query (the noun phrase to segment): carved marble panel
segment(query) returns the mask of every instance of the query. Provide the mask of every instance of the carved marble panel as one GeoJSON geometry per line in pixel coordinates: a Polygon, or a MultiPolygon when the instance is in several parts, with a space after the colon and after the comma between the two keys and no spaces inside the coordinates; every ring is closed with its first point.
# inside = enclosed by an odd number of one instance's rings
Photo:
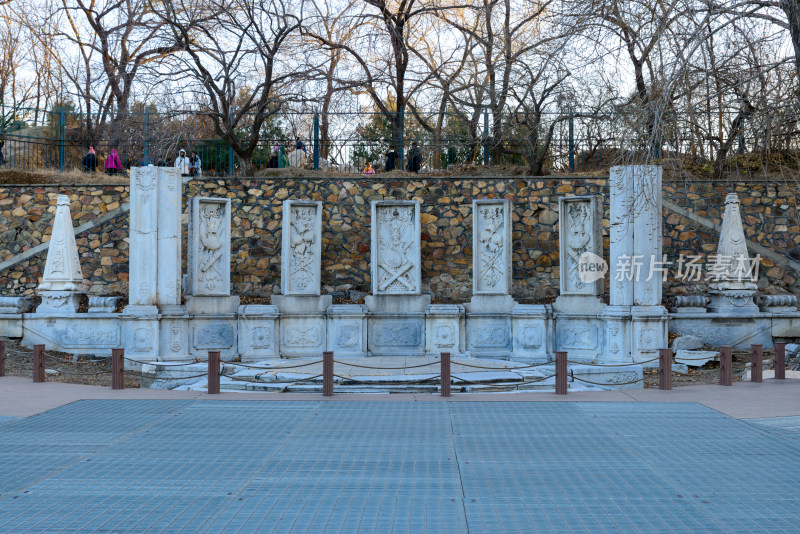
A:
{"type": "Polygon", "coordinates": [[[163,317],[160,323],[160,338],[159,359],[162,361],[179,361],[190,359],[191,349],[189,342],[189,334],[190,324],[188,320],[188,316],[171,318],[163,317]]]}
{"type": "Polygon", "coordinates": [[[434,357],[439,356],[441,352],[449,352],[453,355],[464,352],[465,348],[465,311],[463,305],[445,304],[435,304],[426,306],[426,318],[425,329],[426,339],[425,346],[427,355],[434,357]]]}
{"type": "Polygon", "coordinates": [[[182,198],[183,182],[178,169],[158,167],[157,212],[158,221],[157,236],[157,304],[162,306],[179,305],[181,301],[182,252],[181,248],[182,232],[182,198]]]}
{"type": "Polygon", "coordinates": [[[220,349],[232,347],[234,342],[234,326],[226,322],[220,323],[206,323],[194,326],[194,347],[197,349],[220,349]]]}
{"type": "Polygon", "coordinates": [[[596,351],[600,348],[599,329],[599,321],[592,319],[557,319],[556,324],[556,350],[563,351],[596,351]]]}
{"type": "Polygon", "coordinates": [[[598,295],[602,293],[603,282],[607,268],[602,256],[602,201],[600,197],[594,196],[562,197],[559,200],[560,291],[560,295],[598,295]]]}
{"type": "Polygon", "coordinates": [[[188,244],[188,290],[189,295],[210,296],[230,296],[230,273],[231,229],[230,199],[193,197],[191,205],[191,217],[188,244]]]}
{"type": "Polygon", "coordinates": [[[421,294],[421,257],[419,207],[419,201],[385,201],[372,201],[371,269],[372,289],[373,295],[389,295],[393,294],[416,295],[421,294]]]}
{"type": "Polygon", "coordinates": [[[239,353],[243,361],[256,361],[268,358],[275,358],[279,356],[279,350],[278,322],[279,312],[277,306],[271,305],[243,305],[238,308],[239,313],[238,324],[238,343],[239,353]]]}
{"type": "Polygon", "coordinates": [[[483,316],[479,314],[469,313],[466,319],[467,350],[472,352],[477,356],[508,356],[513,348],[511,328],[511,316],[483,316]]]}
{"type": "Polygon", "coordinates": [[[330,305],[327,310],[327,349],[334,351],[336,355],[350,356],[367,356],[367,321],[366,317],[367,309],[365,305],[358,305],[330,305]]]}
{"type": "Polygon", "coordinates": [[[290,357],[320,356],[322,351],[326,350],[326,322],[324,314],[282,315],[280,321],[280,354],[290,357]]]}
{"type": "Polygon", "coordinates": [[[425,345],[425,316],[421,314],[417,317],[404,317],[399,315],[382,317],[372,315],[368,320],[368,344],[370,353],[375,356],[419,356],[424,353],[425,345]]]}
{"type": "Polygon", "coordinates": [[[283,295],[320,295],[321,283],[321,236],[322,202],[318,201],[298,200],[286,200],[283,204],[281,287],[283,295]]]}
{"type": "Polygon", "coordinates": [[[512,311],[512,327],[514,359],[533,361],[546,361],[550,359],[549,355],[550,349],[549,343],[552,338],[552,330],[551,307],[547,305],[517,305],[512,311]]]}
{"type": "Polygon", "coordinates": [[[473,200],[473,294],[504,295],[510,292],[512,278],[512,266],[511,262],[512,246],[511,201],[502,199],[473,200]]]}

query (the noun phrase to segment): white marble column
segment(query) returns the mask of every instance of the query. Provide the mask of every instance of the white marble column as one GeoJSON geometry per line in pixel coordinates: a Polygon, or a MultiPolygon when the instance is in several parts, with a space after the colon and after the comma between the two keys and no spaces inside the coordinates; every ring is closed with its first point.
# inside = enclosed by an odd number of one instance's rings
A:
{"type": "Polygon", "coordinates": [[[511,201],[504,199],[475,199],[473,203],[473,295],[509,295],[512,283],[512,240],[511,201]]]}
{"type": "Polygon", "coordinates": [[[171,168],[158,168],[157,231],[157,303],[161,308],[162,313],[174,312],[181,313],[185,311],[180,307],[181,297],[181,252],[182,230],[181,220],[182,216],[182,179],[177,169],[171,168]]]}
{"type": "Polygon", "coordinates": [[[322,202],[306,200],[286,200],[283,204],[281,275],[281,289],[283,295],[302,295],[319,296],[321,292],[321,236],[322,202]]]}
{"type": "Polygon", "coordinates": [[[634,276],[634,306],[660,306],[662,297],[663,275],[659,270],[662,266],[662,246],[662,167],[653,165],[633,166],[633,249],[636,256],[641,256],[642,266],[638,278],[634,276]]]}
{"type": "Polygon", "coordinates": [[[624,269],[625,262],[630,262],[633,255],[634,243],[632,206],[633,200],[633,166],[616,166],[611,168],[609,180],[610,226],[609,230],[610,244],[609,256],[610,290],[610,306],[631,306],[633,302],[633,282],[629,272],[624,269]]]}
{"type": "Polygon", "coordinates": [[[158,168],[151,166],[146,167],[135,167],[131,169],[130,213],[129,224],[129,302],[125,313],[156,313],[158,269],[158,242],[157,235],[158,213],[158,168]]]}

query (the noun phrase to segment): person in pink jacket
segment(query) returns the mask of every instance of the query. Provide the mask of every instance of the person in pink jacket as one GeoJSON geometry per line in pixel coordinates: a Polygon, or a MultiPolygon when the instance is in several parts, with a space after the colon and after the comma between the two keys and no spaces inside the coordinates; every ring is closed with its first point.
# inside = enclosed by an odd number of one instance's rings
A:
{"type": "Polygon", "coordinates": [[[111,149],[109,155],[105,161],[105,169],[107,174],[114,174],[123,172],[121,160],[115,149],[111,149]]]}

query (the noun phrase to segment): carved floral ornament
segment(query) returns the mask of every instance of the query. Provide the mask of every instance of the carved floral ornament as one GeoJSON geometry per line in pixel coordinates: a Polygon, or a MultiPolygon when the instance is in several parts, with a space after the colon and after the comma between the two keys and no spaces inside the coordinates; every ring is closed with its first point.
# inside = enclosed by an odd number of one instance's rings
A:
{"type": "Polygon", "coordinates": [[[291,226],[290,247],[291,251],[290,262],[290,268],[292,285],[301,290],[305,290],[313,284],[315,276],[314,263],[315,259],[314,250],[315,240],[314,223],[316,208],[312,206],[293,206],[291,216],[291,226]]]}
{"type": "Polygon", "coordinates": [[[416,291],[416,281],[414,277],[415,264],[411,249],[414,245],[415,241],[413,234],[414,228],[413,218],[414,210],[413,206],[382,206],[377,209],[380,223],[378,241],[378,290],[390,293],[412,293],[416,291]]]}
{"type": "Polygon", "coordinates": [[[479,284],[484,285],[491,289],[496,289],[504,278],[504,274],[507,267],[504,260],[504,249],[505,245],[503,234],[505,223],[504,209],[500,204],[491,206],[483,206],[478,209],[479,217],[479,244],[480,248],[479,255],[479,270],[478,274],[479,284]]]}
{"type": "Polygon", "coordinates": [[[198,271],[198,282],[208,290],[214,290],[219,282],[223,280],[221,269],[228,266],[220,266],[220,260],[223,256],[222,244],[225,240],[224,231],[224,224],[225,206],[219,203],[202,202],[200,206],[200,230],[199,234],[201,246],[200,255],[201,260],[198,271]]]}

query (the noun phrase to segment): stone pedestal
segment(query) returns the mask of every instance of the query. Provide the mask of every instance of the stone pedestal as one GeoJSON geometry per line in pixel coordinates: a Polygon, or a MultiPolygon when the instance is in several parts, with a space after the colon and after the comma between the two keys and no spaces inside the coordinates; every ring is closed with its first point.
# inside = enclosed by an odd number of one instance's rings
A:
{"type": "Polygon", "coordinates": [[[511,325],[511,312],[518,305],[510,295],[474,295],[469,303],[465,303],[466,315],[466,338],[467,350],[475,357],[483,358],[508,359],[511,355],[513,348],[511,325]]]}
{"type": "Polygon", "coordinates": [[[426,320],[425,327],[425,355],[431,357],[439,357],[442,352],[449,352],[452,356],[456,356],[464,352],[465,346],[465,310],[463,306],[453,304],[447,305],[440,304],[436,305],[427,305],[425,313],[426,320]]]}
{"type": "Polygon", "coordinates": [[[320,295],[321,283],[321,236],[322,202],[305,200],[285,200],[283,205],[282,247],[281,266],[281,291],[283,295],[309,295],[316,296],[320,295]]]}
{"type": "Polygon", "coordinates": [[[160,346],[158,311],[155,306],[142,306],[132,309],[126,308],[121,318],[125,355],[129,359],[141,362],[158,361],[160,346]]]}
{"type": "Polygon", "coordinates": [[[193,358],[207,359],[209,351],[215,350],[220,352],[223,360],[233,359],[238,355],[237,340],[237,313],[240,300],[238,296],[207,296],[187,295],[185,299],[185,306],[190,319],[187,324],[189,339],[189,351],[193,358]]]}
{"type": "Polygon", "coordinates": [[[367,334],[367,307],[356,303],[355,305],[330,305],[327,309],[327,350],[334,351],[335,356],[352,356],[359,357],[368,355],[367,334]]]}
{"type": "Polygon", "coordinates": [[[158,361],[187,361],[192,358],[189,340],[189,316],[184,309],[182,314],[166,314],[161,316],[160,324],[159,351],[158,361]]]}
{"type": "Polygon", "coordinates": [[[629,363],[633,361],[631,349],[631,306],[612,306],[605,307],[602,318],[604,325],[604,340],[603,361],[608,364],[617,363],[629,363]]]}
{"type": "Polygon", "coordinates": [[[369,311],[368,320],[368,350],[372,356],[423,356],[425,349],[425,311],[430,302],[430,295],[370,295],[365,298],[366,305],[369,311]]]}
{"type": "Polygon", "coordinates": [[[332,301],[332,297],[328,295],[318,296],[273,295],[270,301],[280,309],[280,354],[287,357],[321,357],[322,352],[326,350],[326,312],[332,301]]]}
{"type": "Polygon", "coordinates": [[[552,342],[554,334],[553,330],[552,309],[550,305],[527,305],[517,304],[512,311],[513,360],[527,361],[537,363],[551,361],[553,351],[552,342]]]}
{"type": "Polygon", "coordinates": [[[246,305],[238,307],[238,345],[239,353],[243,362],[251,362],[280,357],[279,348],[279,317],[280,313],[278,307],[274,305],[246,305]]]}

